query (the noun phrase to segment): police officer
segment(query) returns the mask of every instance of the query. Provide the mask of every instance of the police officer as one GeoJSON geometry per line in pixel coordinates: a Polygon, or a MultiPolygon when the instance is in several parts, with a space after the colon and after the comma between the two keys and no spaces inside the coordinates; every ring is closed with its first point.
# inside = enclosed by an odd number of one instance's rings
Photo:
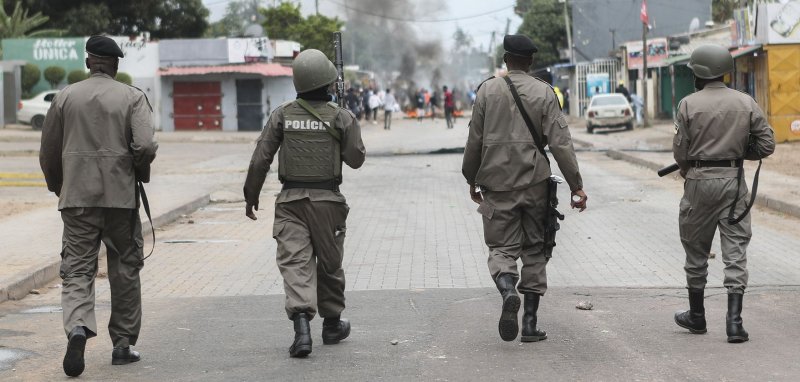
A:
{"type": "Polygon", "coordinates": [[[276,200],[273,236],[277,242],[277,264],[284,280],[286,314],[294,322],[295,338],[289,350],[290,357],[305,357],[313,350],[309,322],[318,311],[323,318],[322,338],[324,344],[335,344],[349,336],[351,324],[340,316],[345,307],[345,279],[342,264],[347,215],[349,210],[345,198],[338,190],[342,179],[342,161],[352,168],[359,168],[365,160],[365,150],[356,118],[352,113],[330,101],[329,87],[338,77],[334,66],[321,51],[310,49],[299,53],[293,64],[293,79],[298,99],[280,106],[272,113],[253,153],[244,187],[247,217],[256,220],[253,210],[258,210],[260,192],[271,164],[277,151],[279,158],[278,175],[283,187],[276,200]]]}
{"type": "Polygon", "coordinates": [[[139,272],[143,266],[142,234],[138,208],[137,182],[149,182],[150,166],[155,157],[158,146],[154,139],[151,108],[145,95],[141,90],[114,80],[123,52],[111,38],[93,35],[86,43],[86,65],[90,72],[90,78],[62,89],[53,100],[44,122],[41,140],[40,163],[49,189],[59,197],[58,205],[64,225],[60,273],[63,280],[62,298],[63,324],[69,341],[63,363],[64,372],[70,376],[80,375],[84,369],[84,352],[86,340],[96,336],[97,328],[94,310],[95,299],[94,288],[100,242],[104,243],[107,250],[108,276],[111,289],[111,315],[108,328],[113,344],[112,365],[119,365],[139,361],[140,355],[129,347],[136,344],[141,326],[141,292],[139,272]]]}
{"type": "MultiPolygon", "coordinates": [[[[485,241],[490,250],[488,261],[489,270],[503,299],[501,317],[498,325],[501,338],[506,341],[514,341],[519,331],[517,316],[520,306],[520,299],[515,288],[524,295],[524,313],[522,321],[522,342],[533,342],[546,339],[546,332],[537,329],[537,312],[540,298],[547,290],[546,267],[548,259],[544,251],[543,239],[548,199],[548,182],[551,172],[547,158],[540,152],[504,78],[492,78],[479,85],[473,111],[463,161],[462,172],[469,185],[469,192],[473,201],[479,204],[478,212],[482,214],[485,241]],[[521,258],[523,268],[518,272],[516,261],[521,258]]],[[[554,91],[548,84],[527,74],[537,48],[526,35],[509,35],[504,38],[504,60],[508,69],[508,77],[515,87],[539,137],[547,143],[576,200],[571,203],[573,208],[585,209],[587,199],[567,124],[554,91]]]]}
{"type": "Polygon", "coordinates": [[[726,318],[727,342],[735,343],[747,341],[749,337],[742,325],[741,311],[744,291],[747,285],[746,249],[752,234],[749,215],[746,215],[748,190],[744,179],[743,160],[759,160],[770,155],[775,147],[773,132],[760,108],[752,98],[746,94],[727,88],[722,76],[734,70],[734,61],[728,50],[719,46],[707,45],[697,48],[692,54],[688,66],[694,73],[697,92],[684,98],[678,106],[673,147],[674,157],[680,167],[680,174],[685,178],[684,193],[680,203],[679,222],[680,237],[686,253],[685,269],[687,280],[690,310],[676,313],[674,317],[676,324],[696,334],[706,333],[704,302],[704,290],[707,279],[707,262],[715,231],[719,228],[724,269],[724,282],[728,295],[728,310],[726,318]]]}

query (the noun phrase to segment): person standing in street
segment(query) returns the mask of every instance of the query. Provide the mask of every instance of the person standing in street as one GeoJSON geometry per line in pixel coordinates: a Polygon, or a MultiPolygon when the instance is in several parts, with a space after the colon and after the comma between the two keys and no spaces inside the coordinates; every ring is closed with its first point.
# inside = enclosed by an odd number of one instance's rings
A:
{"type": "Polygon", "coordinates": [[[385,94],[383,107],[384,109],[384,130],[390,130],[391,126],[392,118],[392,113],[397,106],[397,102],[394,96],[391,92],[391,89],[387,89],[385,94]]]}
{"type": "Polygon", "coordinates": [[[362,107],[364,111],[364,114],[365,122],[368,122],[372,113],[372,110],[369,104],[370,103],[369,101],[371,97],[372,93],[372,89],[370,87],[369,89],[365,89],[362,93],[362,107]]]}
{"type": "Polygon", "coordinates": [[[446,125],[448,129],[452,129],[454,124],[453,121],[453,114],[455,105],[452,92],[448,90],[448,86],[443,86],[443,102],[446,125]]]}
{"type": "Polygon", "coordinates": [[[462,172],[468,183],[471,199],[479,205],[478,212],[482,215],[485,241],[489,249],[488,267],[502,298],[502,311],[498,326],[500,337],[506,341],[513,341],[519,332],[518,313],[521,305],[517,290],[524,295],[524,314],[522,318],[522,342],[534,342],[546,339],[546,333],[537,327],[537,315],[540,299],[547,290],[546,268],[550,255],[545,246],[546,217],[552,204],[549,195],[551,169],[542,142],[546,142],[569,186],[572,194],[571,207],[585,210],[587,199],[568,127],[553,89],[546,83],[527,74],[537,48],[526,35],[506,35],[504,39],[504,60],[508,68],[507,77],[487,79],[478,89],[463,159],[462,172]],[[517,270],[517,259],[522,259],[522,270],[517,270]],[[515,99],[512,89],[518,93],[519,101],[515,99]]]}
{"type": "Polygon", "coordinates": [[[140,271],[144,265],[142,230],[138,211],[140,184],[149,182],[151,163],[155,157],[158,146],[155,141],[151,107],[144,93],[138,89],[114,80],[123,52],[111,38],[93,35],[87,40],[85,49],[88,54],[85,63],[90,72],[90,78],[66,87],[54,97],[42,128],[40,163],[49,190],[59,197],[58,205],[64,226],[60,273],[63,280],[62,296],[63,324],[68,341],[62,369],[69,376],[79,376],[85,369],[84,351],[87,339],[97,336],[95,312],[95,281],[100,243],[104,243],[107,250],[108,276],[111,292],[111,315],[108,328],[113,345],[112,365],[121,365],[139,361],[139,353],[130,349],[139,337],[142,317],[140,271]]]}
{"type": "Polygon", "coordinates": [[[620,81],[620,82],[615,90],[615,93],[622,94],[630,104],[632,101],[630,93],[626,87],[624,86],[624,82],[620,81]]]}
{"type": "Polygon", "coordinates": [[[279,106],[271,115],[258,141],[250,163],[243,190],[246,202],[245,213],[248,218],[257,220],[253,210],[258,210],[260,194],[269,169],[277,152],[279,156],[278,175],[283,187],[275,202],[275,214],[272,234],[277,243],[277,265],[284,280],[285,310],[289,319],[293,321],[295,337],[288,353],[292,357],[305,357],[313,351],[309,324],[317,312],[323,319],[322,334],[323,344],[336,344],[349,336],[351,326],[348,320],[340,318],[345,306],[345,276],[342,268],[346,223],[349,207],[339,189],[342,179],[342,162],[355,169],[360,167],[365,159],[365,151],[358,122],[352,113],[331,102],[330,86],[337,78],[337,72],[332,62],[320,50],[310,49],[300,53],[293,62],[295,88],[297,92],[297,99],[279,106]]]}
{"type": "Polygon", "coordinates": [[[421,123],[425,115],[425,93],[423,88],[420,88],[419,92],[416,95],[416,105],[417,117],[418,123],[421,123]]]}
{"type": "Polygon", "coordinates": [[[377,116],[378,110],[382,104],[381,105],[381,100],[376,91],[372,93],[369,98],[369,111],[371,114],[372,120],[372,124],[377,124],[377,116]]]}
{"type": "Polygon", "coordinates": [[[724,269],[724,285],[727,289],[726,335],[729,343],[747,342],[750,336],[743,327],[742,312],[743,296],[748,280],[746,249],[752,235],[749,210],[754,200],[747,201],[748,190],[744,177],[743,160],[760,160],[772,154],[775,148],[774,133],[761,109],[750,95],[728,88],[723,81],[724,75],[734,70],[734,60],[727,49],[714,45],[706,45],[697,48],[692,54],[688,66],[694,74],[696,92],[681,100],[677,110],[673,148],[674,157],[680,168],[680,175],[685,178],[684,193],[679,205],[679,226],[680,236],[686,255],[685,268],[690,310],[674,314],[675,323],[695,334],[702,334],[707,332],[704,305],[704,291],[707,281],[708,256],[716,230],[719,229],[724,269]]]}

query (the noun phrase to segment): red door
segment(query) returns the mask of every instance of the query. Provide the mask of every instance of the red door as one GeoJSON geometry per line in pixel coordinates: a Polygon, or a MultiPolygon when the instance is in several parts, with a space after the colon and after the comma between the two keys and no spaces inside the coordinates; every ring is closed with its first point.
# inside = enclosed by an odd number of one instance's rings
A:
{"type": "Polygon", "coordinates": [[[223,117],[221,107],[222,94],[220,82],[175,82],[173,85],[173,113],[175,130],[221,130],[223,117]]]}

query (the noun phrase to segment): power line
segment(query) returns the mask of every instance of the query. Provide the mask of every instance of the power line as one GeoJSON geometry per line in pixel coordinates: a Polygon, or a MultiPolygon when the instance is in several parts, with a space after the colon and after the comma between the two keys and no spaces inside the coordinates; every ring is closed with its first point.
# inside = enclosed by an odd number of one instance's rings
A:
{"type": "Polygon", "coordinates": [[[329,2],[343,7],[346,9],[354,12],[394,21],[417,23],[428,23],[449,22],[462,20],[480,17],[500,12],[515,7],[511,5],[498,9],[478,14],[444,19],[424,19],[420,20],[411,18],[405,18],[379,14],[367,11],[352,7],[344,3],[332,0],[328,0],[329,2]]]}

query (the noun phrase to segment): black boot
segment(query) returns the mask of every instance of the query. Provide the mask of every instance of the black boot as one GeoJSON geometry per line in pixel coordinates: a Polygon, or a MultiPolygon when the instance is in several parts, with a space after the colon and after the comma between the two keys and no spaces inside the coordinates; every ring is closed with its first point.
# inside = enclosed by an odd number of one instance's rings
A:
{"type": "Polygon", "coordinates": [[[322,333],[323,343],[327,345],[330,344],[337,344],[348,337],[350,333],[351,325],[347,319],[340,319],[340,317],[329,317],[324,319],[322,333]]]}
{"type": "Polygon", "coordinates": [[[707,332],[704,305],[704,289],[689,288],[688,290],[690,310],[676,313],[675,312],[674,319],[677,325],[688,330],[693,334],[703,334],[707,332]]]}
{"type": "Polygon", "coordinates": [[[310,320],[307,313],[295,313],[293,319],[294,323],[295,339],[289,350],[290,357],[299,358],[305,357],[312,352],[312,341],[310,333],[310,320]]]}
{"type": "Polygon", "coordinates": [[[73,377],[81,375],[85,368],[84,354],[87,337],[84,327],[78,326],[71,330],[68,336],[68,343],[67,350],[64,357],[63,364],[63,369],[66,375],[73,377]]]}
{"type": "Polygon", "coordinates": [[[112,365],[123,365],[132,363],[140,361],[141,357],[139,352],[130,349],[129,345],[128,347],[114,347],[112,354],[112,365]]]}
{"type": "Polygon", "coordinates": [[[518,312],[520,308],[521,302],[516,290],[517,278],[510,274],[502,274],[497,277],[496,282],[497,287],[501,294],[503,300],[501,317],[498,326],[500,337],[505,341],[512,341],[517,337],[519,329],[518,326],[518,312]]]}
{"type": "Polygon", "coordinates": [[[522,319],[522,325],[521,342],[538,342],[547,338],[546,332],[537,329],[537,312],[541,295],[534,293],[524,293],[524,313],[522,319]]]}
{"type": "Polygon", "coordinates": [[[749,335],[742,326],[743,321],[741,317],[743,294],[729,293],[728,296],[728,309],[726,317],[726,332],[728,337],[727,340],[730,343],[741,343],[749,340],[749,335]]]}

